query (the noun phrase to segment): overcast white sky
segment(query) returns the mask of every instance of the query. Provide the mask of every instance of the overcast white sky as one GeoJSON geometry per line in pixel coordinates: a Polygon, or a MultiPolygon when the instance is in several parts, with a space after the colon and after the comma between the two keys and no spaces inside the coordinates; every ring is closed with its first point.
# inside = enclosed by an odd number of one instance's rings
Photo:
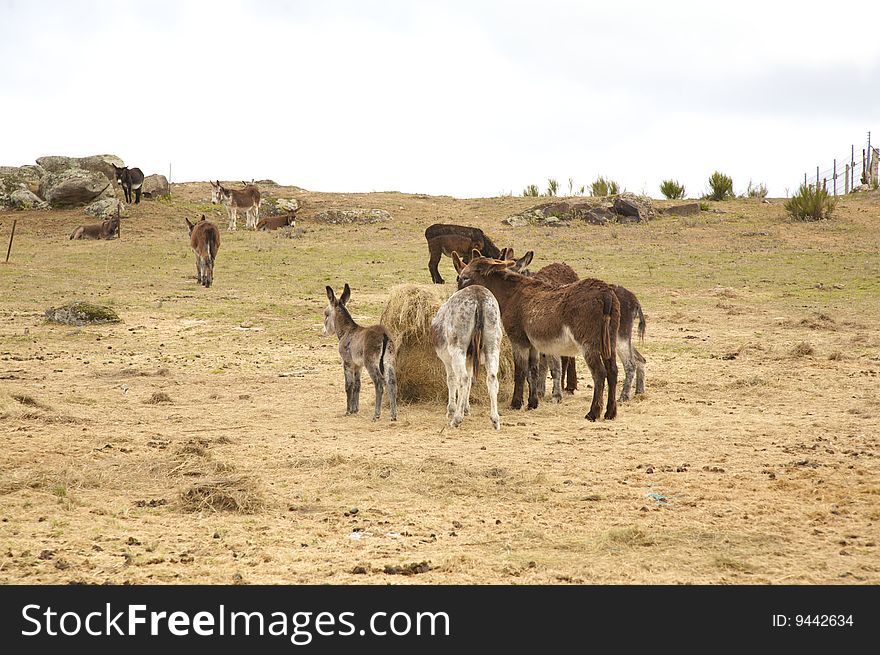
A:
{"type": "Polygon", "coordinates": [[[0,165],[22,165],[44,155],[116,154],[146,173],[172,173],[172,181],[267,178],[317,191],[398,191],[478,197],[520,192],[531,182],[543,189],[552,176],[567,193],[569,176],[578,188],[604,174],[632,191],[659,197],[658,183],[667,177],[682,181],[693,198],[705,190],[707,177],[717,169],[732,175],[737,193],[751,180],[766,183],[773,197],[795,189],[804,172],[865,146],[867,129],[880,141],[880,2],[740,1],[733,3],[540,0],[535,2],[303,1],[248,2],[0,0],[0,165]]]}

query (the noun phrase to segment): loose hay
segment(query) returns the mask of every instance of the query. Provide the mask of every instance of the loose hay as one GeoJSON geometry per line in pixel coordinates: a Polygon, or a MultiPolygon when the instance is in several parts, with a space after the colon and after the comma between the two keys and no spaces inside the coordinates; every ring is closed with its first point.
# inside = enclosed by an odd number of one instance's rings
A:
{"type": "MultiPolygon", "coordinates": [[[[453,294],[451,285],[433,285],[403,284],[392,288],[380,322],[393,336],[397,349],[396,368],[398,384],[398,399],[410,402],[445,402],[447,398],[446,374],[443,364],[436,354],[433,346],[431,334],[431,323],[439,308],[453,294]]],[[[511,346],[505,334],[502,338],[499,372],[499,399],[512,392],[514,366],[511,346]]],[[[482,405],[488,401],[483,367],[472,387],[471,402],[482,405]]]]}
{"type": "Polygon", "coordinates": [[[265,508],[265,501],[256,481],[249,476],[241,475],[200,481],[183,490],[180,495],[184,511],[199,512],[206,510],[217,512],[224,511],[251,514],[256,513],[265,508]]]}

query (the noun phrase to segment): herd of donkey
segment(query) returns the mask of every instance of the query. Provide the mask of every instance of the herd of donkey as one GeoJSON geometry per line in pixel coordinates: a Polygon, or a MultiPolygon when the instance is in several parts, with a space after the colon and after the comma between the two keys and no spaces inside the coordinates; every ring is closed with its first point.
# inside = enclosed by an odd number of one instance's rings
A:
{"type": "MultiPolygon", "coordinates": [[[[552,263],[532,274],[528,269],[534,254],[532,250],[517,260],[512,248],[499,249],[480,228],[448,224],[433,224],[424,231],[430,254],[428,268],[434,283],[444,284],[437,267],[443,255],[450,256],[458,276],[458,289],[439,309],[430,326],[434,349],[446,368],[448,394],[447,417],[455,428],[469,412],[470,389],[481,365],[485,368],[492,426],[501,429],[497,403],[502,335],[506,333],[511,345],[514,363],[514,385],[511,409],[521,409],[526,378],[529,386],[528,409],[537,409],[539,397],[544,395],[548,368],[553,381],[552,398],[559,403],[564,387],[571,394],[577,389],[576,356],[582,354],[593,377],[593,396],[586,418],[593,422],[599,417],[606,384],[608,389],[604,418],[609,421],[617,416],[617,356],[621,360],[625,373],[619,401],[629,400],[634,380],[636,395],[645,392],[645,360],[632,343],[633,325],[638,318],[638,337],[643,340],[647,322],[636,295],[621,286],[590,278],[582,278],[566,263],[552,263]]],[[[375,387],[374,421],[380,417],[384,388],[388,389],[391,421],[397,418],[396,346],[393,337],[383,325],[358,326],[346,307],[352,291],[347,283],[338,298],[330,286],[326,287],[328,303],[324,311],[323,336],[337,335],[344,373],[348,415],[358,413],[361,371],[365,367],[375,387]]],[[[212,203],[226,205],[230,231],[236,230],[238,211],[245,212],[247,229],[270,230],[295,224],[295,213],[259,220],[260,191],[252,182],[241,189],[226,188],[218,181],[212,183],[212,203]]],[[[220,244],[220,229],[203,215],[195,224],[185,217],[196,262],[198,282],[207,288],[213,284],[213,270],[220,244]]],[[[69,238],[109,239],[119,235],[119,211],[103,223],[78,227],[69,238]]],[[[127,202],[139,203],[144,176],[140,169],[114,168],[127,202]]]]}

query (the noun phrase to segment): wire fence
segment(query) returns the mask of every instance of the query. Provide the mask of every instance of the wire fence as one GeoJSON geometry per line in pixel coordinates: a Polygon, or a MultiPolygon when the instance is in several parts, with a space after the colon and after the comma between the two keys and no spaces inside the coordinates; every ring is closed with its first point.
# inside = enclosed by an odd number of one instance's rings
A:
{"type": "Polygon", "coordinates": [[[822,188],[835,196],[849,193],[862,187],[876,188],[878,184],[878,159],[880,159],[880,151],[871,142],[871,133],[868,132],[866,147],[857,148],[854,144],[850,146],[849,152],[840,153],[841,156],[833,158],[828,167],[828,159],[824,169],[817,165],[815,171],[804,172],[803,185],[814,188],[822,188]]]}

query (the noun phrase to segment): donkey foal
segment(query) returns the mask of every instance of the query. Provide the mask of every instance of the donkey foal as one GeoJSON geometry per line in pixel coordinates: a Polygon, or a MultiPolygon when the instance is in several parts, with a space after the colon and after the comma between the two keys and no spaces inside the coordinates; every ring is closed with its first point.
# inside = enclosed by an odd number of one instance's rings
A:
{"type": "Polygon", "coordinates": [[[356,414],[359,409],[360,377],[361,369],[365,366],[375,388],[375,402],[374,421],[380,417],[381,407],[384,386],[387,382],[390,405],[390,417],[393,422],[397,420],[397,382],[395,368],[395,345],[385,328],[380,325],[365,327],[360,326],[354,321],[346,307],[351,293],[350,286],[346,282],[342,295],[337,299],[332,288],[327,285],[326,290],[329,302],[324,311],[324,337],[335,332],[339,341],[338,349],[343,363],[347,401],[346,415],[356,414]]]}
{"type": "Polygon", "coordinates": [[[432,322],[432,337],[435,350],[446,369],[448,393],[447,418],[451,418],[450,426],[456,427],[460,425],[464,415],[469,413],[469,396],[473,379],[478,375],[481,357],[485,364],[487,386],[490,404],[490,418],[495,429],[500,429],[500,420],[497,407],[497,396],[499,388],[498,376],[502,328],[499,304],[489,290],[482,286],[471,286],[458,291],[441,307],[432,322]],[[471,371],[467,365],[469,354],[471,359],[471,371]]]}

